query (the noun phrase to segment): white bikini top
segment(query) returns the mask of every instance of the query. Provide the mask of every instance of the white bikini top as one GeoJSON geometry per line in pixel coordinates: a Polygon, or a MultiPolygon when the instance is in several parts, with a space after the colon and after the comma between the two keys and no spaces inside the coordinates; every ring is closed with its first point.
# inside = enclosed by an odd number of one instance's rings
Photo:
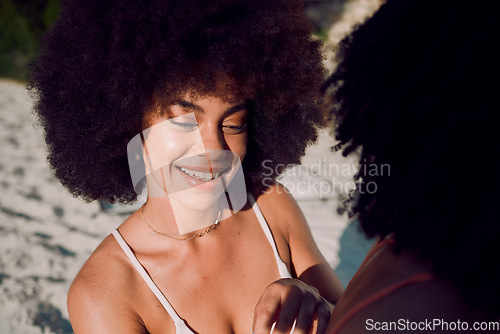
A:
{"type": "MultiPolygon", "coordinates": [[[[116,240],[136,269],[168,313],[174,322],[176,329],[176,334],[194,334],[194,333],[179,316],[165,297],[140,263],[117,229],[113,229],[112,233],[116,240]]],[[[270,229],[255,200],[251,194],[248,194],[248,198],[258,220],[273,250],[281,278],[292,278],[292,277],[286,265],[280,257],[273,237],[270,229]]]]}

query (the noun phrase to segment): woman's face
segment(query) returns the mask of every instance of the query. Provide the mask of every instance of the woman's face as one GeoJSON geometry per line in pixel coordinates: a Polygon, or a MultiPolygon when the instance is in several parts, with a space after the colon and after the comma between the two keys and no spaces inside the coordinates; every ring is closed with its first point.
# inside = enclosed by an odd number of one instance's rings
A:
{"type": "Polygon", "coordinates": [[[247,104],[243,101],[235,103],[226,102],[215,96],[195,97],[185,95],[182,99],[172,102],[165,111],[149,113],[145,119],[145,123],[148,128],[143,131],[144,141],[144,157],[147,173],[151,173],[155,184],[148,183],[148,196],[160,197],[165,196],[165,192],[172,198],[185,206],[202,210],[216,202],[236,176],[242,178],[241,163],[246,153],[247,145],[247,104]]]}

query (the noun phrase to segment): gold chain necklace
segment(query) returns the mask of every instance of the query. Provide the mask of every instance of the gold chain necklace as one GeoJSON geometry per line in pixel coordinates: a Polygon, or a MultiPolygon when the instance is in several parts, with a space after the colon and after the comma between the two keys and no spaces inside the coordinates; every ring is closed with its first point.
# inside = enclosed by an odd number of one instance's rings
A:
{"type": "Polygon", "coordinates": [[[220,210],[216,220],[215,223],[210,226],[205,230],[202,232],[193,235],[187,238],[177,238],[171,235],[166,234],[159,231],[158,231],[151,226],[144,215],[143,210],[144,206],[141,206],[141,208],[140,212],[143,219],[147,226],[154,232],[160,235],[168,237],[175,240],[186,241],[191,240],[197,237],[202,237],[206,234],[217,228],[217,227],[220,223],[221,219],[221,212],[220,210]]]}

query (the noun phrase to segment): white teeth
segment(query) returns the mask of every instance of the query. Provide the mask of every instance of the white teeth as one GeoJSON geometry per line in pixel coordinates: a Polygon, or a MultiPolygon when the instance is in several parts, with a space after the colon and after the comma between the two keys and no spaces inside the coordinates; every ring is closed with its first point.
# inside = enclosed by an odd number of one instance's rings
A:
{"type": "Polygon", "coordinates": [[[185,168],[181,167],[180,166],[180,170],[186,174],[190,176],[206,182],[216,178],[218,177],[220,173],[207,173],[189,170],[185,168]]]}

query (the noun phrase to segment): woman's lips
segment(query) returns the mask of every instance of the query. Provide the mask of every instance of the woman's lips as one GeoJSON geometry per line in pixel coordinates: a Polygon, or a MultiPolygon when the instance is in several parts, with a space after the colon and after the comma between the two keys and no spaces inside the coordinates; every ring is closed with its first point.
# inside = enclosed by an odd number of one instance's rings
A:
{"type": "Polygon", "coordinates": [[[213,171],[206,172],[194,169],[187,168],[183,167],[178,167],[181,171],[182,172],[192,177],[205,182],[209,181],[218,177],[221,173],[217,172],[211,172],[213,171]]]}
{"type": "Polygon", "coordinates": [[[176,166],[176,168],[186,183],[192,187],[196,187],[198,190],[209,191],[213,190],[218,185],[222,175],[226,173],[231,168],[221,169],[217,172],[206,172],[201,170],[211,170],[204,168],[192,168],[176,166]]]}

